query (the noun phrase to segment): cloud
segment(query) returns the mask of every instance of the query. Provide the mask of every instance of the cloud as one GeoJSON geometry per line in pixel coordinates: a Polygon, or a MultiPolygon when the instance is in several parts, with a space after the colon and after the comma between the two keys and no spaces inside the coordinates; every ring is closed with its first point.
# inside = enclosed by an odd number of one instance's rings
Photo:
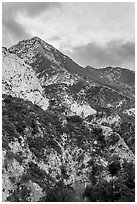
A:
{"type": "Polygon", "coordinates": [[[30,34],[27,34],[27,33],[20,24],[16,22],[14,15],[13,14],[9,16],[8,14],[4,19],[3,17],[3,31],[8,32],[16,38],[20,37],[20,38],[28,36],[30,34]]]}
{"type": "Polygon", "coordinates": [[[32,17],[34,17],[38,15],[42,12],[46,10],[47,9],[52,8],[58,6],[59,6],[59,4],[55,2],[56,3],[46,2],[19,2],[21,3],[17,2],[13,2],[11,3],[3,3],[3,12],[4,10],[7,11],[7,9],[10,13],[11,14],[19,12],[26,12],[26,14],[32,17]]]}
{"type": "Polygon", "coordinates": [[[46,10],[49,9],[51,9],[60,5],[59,3],[43,2],[14,2],[10,3],[8,2],[4,2],[2,5],[2,19],[3,33],[3,37],[4,39],[8,37],[9,35],[13,35],[11,36],[18,41],[19,40],[20,40],[31,37],[31,35],[18,23],[17,19],[17,15],[18,13],[21,14],[21,13],[33,18],[36,17],[46,10]]]}
{"type": "Polygon", "coordinates": [[[13,2],[15,3],[8,2],[2,3],[3,25],[3,45],[8,47],[16,43],[21,40],[32,37],[31,35],[40,37],[66,54],[83,66],[90,65],[94,67],[113,66],[117,66],[134,67],[135,53],[134,46],[134,3],[86,3],[62,2],[58,3],[52,2],[13,2]]]}
{"type": "Polygon", "coordinates": [[[61,39],[62,38],[58,35],[55,35],[49,38],[48,39],[48,40],[53,41],[60,41],[61,39]]]}
{"type": "Polygon", "coordinates": [[[98,43],[92,42],[88,44],[83,46],[76,47],[71,51],[73,52],[68,52],[68,53],[71,57],[82,65],[85,66],[89,65],[93,67],[115,66],[131,66],[128,68],[134,69],[135,53],[135,43],[133,42],[123,42],[119,40],[115,40],[117,41],[111,41],[109,42],[104,45],[102,45],[98,43]]]}

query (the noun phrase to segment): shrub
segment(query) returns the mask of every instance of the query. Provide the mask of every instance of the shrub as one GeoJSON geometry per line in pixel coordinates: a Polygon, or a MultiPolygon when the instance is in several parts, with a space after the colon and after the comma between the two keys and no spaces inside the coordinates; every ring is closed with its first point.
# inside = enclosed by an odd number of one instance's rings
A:
{"type": "Polygon", "coordinates": [[[71,116],[66,118],[68,122],[77,123],[82,123],[83,121],[81,117],[76,115],[75,116],[71,116]]]}
{"type": "Polygon", "coordinates": [[[102,128],[100,127],[93,127],[92,132],[93,130],[93,133],[97,135],[101,133],[102,133],[102,128]]]}
{"type": "Polygon", "coordinates": [[[18,125],[16,128],[18,133],[23,134],[25,127],[25,125],[19,124],[18,125]]]}
{"type": "Polygon", "coordinates": [[[4,98],[4,102],[7,103],[11,103],[12,102],[12,98],[9,94],[9,96],[7,96],[4,98]]]}
{"type": "Polygon", "coordinates": [[[86,197],[90,200],[88,201],[95,202],[97,201],[97,194],[96,190],[94,186],[89,186],[85,189],[84,196],[85,197],[86,197]]]}
{"type": "Polygon", "coordinates": [[[126,186],[130,189],[134,189],[135,187],[135,166],[131,161],[130,163],[126,161],[125,160],[122,166],[123,168],[123,178],[124,176],[123,180],[125,181],[126,186]]]}
{"type": "Polygon", "coordinates": [[[47,194],[46,200],[44,201],[49,202],[75,202],[75,196],[73,190],[67,187],[59,188],[61,187],[54,187],[50,189],[49,190],[47,194]]]}
{"type": "Polygon", "coordinates": [[[61,173],[63,178],[65,179],[69,179],[69,175],[67,173],[66,167],[64,166],[59,167],[61,168],[61,173]]]}
{"type": "Polygon", "coordinates": [[[110,136],[110,140],[109,143],[110,145],[114,145],[118,142],[120,138],[118,134],[114,132],[114,134],[113,132],[110,136]]]}
{"type": "Polygon", "coordinates": [[[119,161],[114,161],[112,162],[108,165],[108,167],[109,171],[112,176],[115,176],[121,168],[120,163],[119,161]]]}
{"type": "Polygon", "coordinates": [[[126,187],[124,181],[120,179],[118,179],[114,181],[113,180],[108,182],[104,180],[100,181],[94,185],[89,186],[85,189],[84,196],[84,197],[88,198],[89,201],[94,202],[134,202],[135,197],[135,193],[134,190],[131,190],[126,187]]]}

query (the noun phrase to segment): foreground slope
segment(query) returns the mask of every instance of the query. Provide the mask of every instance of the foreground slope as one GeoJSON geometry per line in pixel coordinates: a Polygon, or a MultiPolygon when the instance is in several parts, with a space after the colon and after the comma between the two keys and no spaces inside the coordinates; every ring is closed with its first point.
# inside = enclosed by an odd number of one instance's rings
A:
{"type": "MultiPolygon", "coordinates": [[[[115,133],[111,128],[103,127],[94,125],[74,116],[66,117],[66,121],[64,124],[59,115],[51,111],[43,111],[42,109],[28,101],[14,97],[3,95],[3,201],[29,201],[48,201],[48,197],[50,192],[58,187],[61,190],[63,188],[71,191],[73,195],[68,201],[73,201],[77,200],[82,201],[84,192],[87,188],[86,186],[95,182],[96,184],[113,180],[123,183],[121,184],[126,186],[126,182],[130,182],[128,177],[120,181],[118,180],[126,174],[124,167],[125,164],[134,166],[134,155],[119,134],[115,133]],[[109,165],[117,159],[120,163],[120,171],[116,173],[114,178],[109,172],[109,165]],[[96,174],[92,173],[94,168],[96,168],[96,174]]],[[[134,194],[129,187],[127,191],[132,193],[132,200],[134,194]]],[[[54,198],[50,198],[55,202],[54,198]]]]}

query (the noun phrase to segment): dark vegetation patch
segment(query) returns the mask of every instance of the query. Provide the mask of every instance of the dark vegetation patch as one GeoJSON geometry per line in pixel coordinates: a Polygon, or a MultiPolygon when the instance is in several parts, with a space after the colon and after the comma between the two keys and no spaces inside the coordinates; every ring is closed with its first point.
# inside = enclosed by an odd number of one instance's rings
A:
{"type": "Polygon", "coordinates": [[[81,123],[79,124],[83,123],[83,121],[81,117],[77,115],[73,116],[66,117],[66,118],[68,122],[77,123],[81,123]]]}
{"type": "Polygon", "coordinates": [[[96,175],[98,175],[101,170],[98,167],[95,162],[91,160],[88,164],[92,166],[91,177],[91,185],[87,186],[84,192],[84,197],[85,197],[91,202],[134,202],[135,200],[135,167],[133,163],[129,163],[125,161],[121,167],[119,162],[115,160],[113,161],[109,164],[109,170],[111,175],[112,173],[112,176],[117,175],[117,179],[112,180],[108,181],[103,179],[96,179],[96,175]]]}
{"type": "Polygon", "coordinates": [[[128,146],[133,152],[134,154],[135,152],[135,124],[131,122],[123,122],[120,127],[121,129],[120,134],[128,146]]]}

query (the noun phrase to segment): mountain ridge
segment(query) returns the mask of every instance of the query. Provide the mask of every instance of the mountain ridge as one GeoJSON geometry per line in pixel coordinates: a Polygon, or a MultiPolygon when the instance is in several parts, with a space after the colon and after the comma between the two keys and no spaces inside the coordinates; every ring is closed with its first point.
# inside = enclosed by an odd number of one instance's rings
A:
{"type": "Polygon", "coordinates": [[[29,40],[21,41],[7,50],[14,53],[23,58],[26,62],[27,63],[33,67],[36,72],[42,72],[46,67],[49,71],[49,74],[55,72],[57,68],[62,68],[69,72],[68,73],[76,76],[77,78],[77,75],[83,78],[87,78],[87,79],[100,84],[107,85],[111,84],[115,90],[117,87],[121,91],[123,91],[129,89],[128,92],[130,96],[132,91],[132,93],[133,93],[131,86],[134,87],[135,81],[134,71],[129,71],[131,70],[116,67],[116,68],[109,67],[102,69],[90,68],[90,66],[89,66],[85,68],[82,67],[76,63],[70,58],[62,53],[52,46],[46,43],[38,37],[35,37],[29,40]],[[35,41],[35,43],[39,42],[40,48],[31,47],[35,41]],[[112,74],[116,75],[116,80],[112,80],[112,74]],[[110,71],[111,69],[111,72],[106,74],[104,73],[103,75],[103,72],[110,71]],[[117,80],[117,76],[121,76],[122,77],[117,80]],[[41,70],[38,70],[37,67],[41,67],[41,70]],[[32,59],[36,57],[36,61],[35,59],[32,59]],[[34,56],[29,56],[29,55],[33,55],[34,56]],[[24,52],[26,52],[25,56],[24,52]],[[35,54],[35,52],[39,53],[35,54]],[[25,44],[26,46],[23,45],[25,44]],[[127,87],[124,86],[126,85],[127,87]]]}
{"type": "MultiPolygon", "coordinates": [[[[99,68],[91,67],[91,65],[89,65],[85,66],[85,67],[80,65],[76,62],[74,63],[78,64],[81,68],[85,69],[89,67],[90,68],[95,69],[99,69],[114,68],[118,68],[131,71],[132,72],[136,72],[133,70],[129,69],[126,67],[117,67],[109,66],[109,65],[106,67],[101,67],[103,68],[97,67],[99,68]]],[[[28,40],[33,40],[36,42],[37,40],[41,45],[41,42],[46,44],[50,47],[51,47],[61,53],[63,52],[60,51],[56,48],[50,44],[46,42],[42,39],[36,36],[33,37],[28,40]]],[[[14,46],[9,46],[11,47],[7,48],[9,50],[14,46]]],[[[64,54],[62,55],[69,57],[67,55],[63,53],[64,54]]],[[[27,41],[27,40],[23,40],[19,42],[27,41]]],[[[15,44],[16,45],[19,43],[15,44]]],[[[71,59],[70,56],[69,58],[71,59]]],[[[4,45],[3,47],[5,47],[4,45]]]]}

